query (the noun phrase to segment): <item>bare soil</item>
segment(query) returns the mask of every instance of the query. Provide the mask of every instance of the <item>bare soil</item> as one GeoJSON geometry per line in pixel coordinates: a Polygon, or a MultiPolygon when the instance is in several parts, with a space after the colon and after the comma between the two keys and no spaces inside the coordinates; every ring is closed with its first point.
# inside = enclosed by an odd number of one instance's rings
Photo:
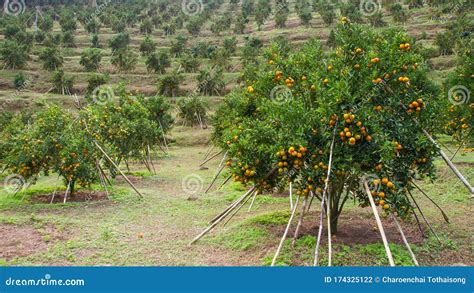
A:
{"type": "Polygon", "coordinates": [[[46,227],[44,232],[52,236],[49,240],[45,240],[40,232],[31,226],[21,226],[6,224],[0,224],[0,242],[0,259],[11,260],[16,258],[25,257],[39,252],[44,251],[48,248],[49,244],[57,240],[61,240],[62,236],[52,227],[46,227]]]}
{"type": "MultiPolygon", "coordinates": [[[[98,201],[109,200],[105,191],[95,191],[93,192],[79,191],[74,193],[71,197],[70,193],[67,198],[67,202],[81,202],[98,201]]],[[[53,194],[38,194],[40,195],[35,195],[31,197],[30,201],[34,203],[50,203],[52,198],[53,194]]],[[[53,203],[64,203],[65,191],[61,192],[56,192],[54,198],[53,203]]]]}
{"type": "MultiPolygon", "coordinates": [[[[360,214],[348,214],[339,216],[338,233],[332,237],[333,243],[349,245],[364,244],[381,243],[381,236],[373,217],[365,217],[360,214]]],[[[317,236],[319,228],[319,212],[310,212],[304,219],[299,237],[310,235],[317,236]]],[[[384,230],[390,243],[404,244],[400,234],[394,222],[390,219],[382,219],[384,230]]],[[[410,244],[421,244],[424,240],[416,223],[409,225],[401,223],[405,236],[410,244]]],[[[282,236],[287,224],[271,227],[271,231],[278,237],[282,236]]],[[[326,237],[321,238],[321,243],[327,243],[327,228],[323,228],[323,233],[326,237]]],[[[295,225],[290,228],[289,235],[294,235],[295,225]]],[[[326,220],[324,220],[323,226],[326,227],[326,220]]]]}

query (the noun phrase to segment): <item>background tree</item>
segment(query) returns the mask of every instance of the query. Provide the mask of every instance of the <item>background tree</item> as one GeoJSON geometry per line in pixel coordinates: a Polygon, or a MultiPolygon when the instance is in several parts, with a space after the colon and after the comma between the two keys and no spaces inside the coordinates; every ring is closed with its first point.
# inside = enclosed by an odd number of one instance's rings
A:
{"type": "Polygon", "coordinates": [[[67,31],[63,33],[62,42],[64,47],[72,48],[76,47],[75,42],[74,34],[70,31],[67,31]]]}
{"type": "Polygon", "coordinates": [[[180,59],[180,65],[184,70],[184,71],[188,73],[192,73],[196,72],[199,68],[200,62],[198,58],[189,53],[183,53],[180,59]]]}
{"type": "Polygon", "coordinates": [[[27,47],[23,45],[19,45],[16,41],[7,40],[1,45],[0,50],[0,57],[4,65],[3,66],[4,69],[20,69],[24,67],[27,63],[30,58],[29,56],[27,47]]]}
{"type": "Polygon", "coordinates": [[[120,33],[109,39],[109,47],[111,48],[112,52],[118,51],[118,50],[127,48],[130,42],[130,37],[128,33],[120,33]]]}
{"type": "Polygon", "coordinates": [[[54,71],[62,67],[64,62],[63,56],[61,50],[57,47],[45,47],[41,52],[38,58],[42,61],[44,70],[53,71],[54,71]]]}
{"type": "Polygon", "coordinates": [[[182,78],[179,73],[175,72],[165,75],[159,79],[157,87],[158,93],[158,95],[161,95],[173,97],[177,96],[179,93],[179,86],[181,82],[182,78]]]}
{"type": "Polygon", "coordinates": [[[171,63],[168,52],[164,51],[160,51],[162,52],[155,52],[151,54],[147,57],[146,64],[147,70],[150,72],[161,73],[165,73],[167,67],[168,68],[171,64],[171,63]]]}
{"type": "Polygon", "coordinates": [[[98,35],[96,34],[92,34],[91,41],[91,48],[101,48],[101,47],[98,35]]]}
{"type": "Polygon", "coordinates": [[[170,50],[170,54],[175,58],[176,58],[180,57],[182,53],[186,50],[187,40],[187,38],[183,36],[177,36],[176,39],[171,42],[170,50]]]}
{"type": "Polygon", "coordinates": [[[152,33],[153,32],[153,28],[154,26],[150,18],[147,18],[141,22],[140,27],[140,32],[147,35],[152,33]]]}
{"type": "Polygon", "coordinates": [[[71,95],[73,90],[74,78],[70,76],[67,76],[62,69],[61,69],[54,71],[52,75],[52,79],[53,87],[55,92],[64,95],[71,95]]]}
{"type": "Polygon", "coordinates": [[[90,72],[94,71],[98,71],[101,65],[100,64],[102,57],[102,50],[97,48],[89,48],[87,49],[86,49],[82,52],[80,61],[80,65],[84,66],[85,70],[90,72]]]}
{"type": "Polygon", "coordinates": [[[143,56],[147,56],[154,52],[156,49],[156,43],[148,36],[146,36],[144,40],[141,42],[139,50],[143,56]]]}
{"type": "Polygon", "coordinates": [[[208,104],[200,97],[195,95],[188,98],[185,98],[178,100],[178,117],[182,120],[184,124],[191,126],[199,125],[204,128],[207,124],[207,113],[209,108],[208,104]]]}
{"type": "Polygon", "coordinates": [[[111,63],[115,66],[121,71],[132,71],[135,67],[138,60],[138,56],[133,52],[133,50],[126,48],[123,48],[116,50],[113,54],[111,58],[111,63]]]}
{"type": "Polygon", "coordinates": [[[201,70],[196,78],[197,82],[197,88],[200,93],[204,95],[220,95],[224,94],[225,87],[225,83],[223,79],[223,72],[222,68],[216,67],[212,67],[205,70],[201,70]]]}

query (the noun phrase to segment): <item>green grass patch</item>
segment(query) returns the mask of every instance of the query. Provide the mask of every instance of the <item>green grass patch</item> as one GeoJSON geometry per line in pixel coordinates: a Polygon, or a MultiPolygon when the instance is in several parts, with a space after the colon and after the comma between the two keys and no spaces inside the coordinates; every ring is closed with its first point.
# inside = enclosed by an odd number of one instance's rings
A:
{"type": "Polygon", "coordinates": [[[234,227],[228,232],[220,235],[214,238],[213,241],[227,248],[234,250],[246,251],[257,247],[261,247],[261,244],[266,242],[269,235],[268,231],[262,228],[249,226],[237,225],[239,226],[234,227]]]}
{"type": "Polygon", "coordinates": [[[272,213],[257,216],[250,219],[248,221],[249,224],[272,225],[280,225],[285,224],[287,223],[290,216],[290,212],[288,211],[277,211],[272,213]]]}

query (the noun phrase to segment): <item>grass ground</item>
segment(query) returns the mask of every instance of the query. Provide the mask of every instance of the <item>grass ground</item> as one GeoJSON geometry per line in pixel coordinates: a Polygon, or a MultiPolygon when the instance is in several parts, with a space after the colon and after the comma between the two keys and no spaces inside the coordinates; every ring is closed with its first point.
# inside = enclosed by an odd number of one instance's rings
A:
{"type": "MultiPolygon", "coordinates": [[[[195,245],[188,247],[189,241],[206,227],[208,221],[228,205],[231,201],[244,192],[244,188],[235,184],[229,184],[219,191],[203,194],[211,179],[220,160],[215,160],[206,165],[210,169],[202,170],[198,167],[207,149],[209,130],[176,127],[171,134],[175,142],[171,145],[169,155],[156,154],[155,161],[158,170],[156,175],[151,175],[140,165],[134,164],[131,169],[133,181],[146,198],[140,201],[123,180],[118,178],[110,200],[90,202],[59,204],[32,203],[33,194],[50,193],[54,191],[56,176],[44,177],[25,194],[20,194],[15,197],[0,193],[0,233],[8,236],[0,238],[0,265],[132,265],[185,266],[269,265],[289,217],[289,197],[266,195],[259,196],[250,212],[245,208],[224,227],[220,226],[195,245]],[[193,173],[203,179],[202,189],[196,194],[187,193],[182,186],[182,180],[193,173]]],[[[434,183],[420,182],[421,187],[441,205],[450,218],[450,223],[445,223],[437,208],[418,192],[415,196],[442,241],[440,246],[432,235],[425,239],[421,237],[415,221],[411,220],[404,223],[405,231],[414,251],[422,265],[474,265],[472,201],[462,185],[443,163],[439,161],[439,180],[434,183]]],[[[351,203],[347,207],[341,220],[339,234],[333,239],[335,252],[333,260],[334,265],[388,265],[375,223],[368,208],[363,209],[351,203]]],[[[308,265],[312,264],[318,221],[319,204],[313,204],[311,212],[306,216],[301,236],[291,248],[291,237],[286,241],[278,265],[308,265]]],[[[400,265],[412,265],[411,259],[391,221],[383,218],[396,263],[400,265]]],[[[455,161],[470,181],[474,182],[474,153],[457,156],[455,161]]],[[[326,243],[322,240],[321,265],[327,264],[326,243]]],[[[425,227],[425,234],[431,235],[425,227]]]]}

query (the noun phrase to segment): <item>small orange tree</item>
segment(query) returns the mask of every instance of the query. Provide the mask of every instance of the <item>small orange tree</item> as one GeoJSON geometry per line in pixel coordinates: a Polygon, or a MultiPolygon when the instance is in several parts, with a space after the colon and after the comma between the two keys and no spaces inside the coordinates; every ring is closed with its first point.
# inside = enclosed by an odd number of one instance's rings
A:
{"type": "Polygon", "coordinates": [[[335,30],[336,42],[336,52],[324,53],[318,41],[310,41],[298,52],[291,52],[288,57],[275,49],[265,52],[268,62],[256,69],[253,75],[246,77],[247,89],[231,93],[214,116],[213,142],[227,151],[230,159],[226,162],[236,181],[254,185],[261,192],[284,188],[290,180],[300,196],[322,192],[327,174],[330,145],[335,137],[332,174],[328,183],[328,191],[332,231],[336,234],[338,218],[346,201],[350,198],[357,199],[362,207],[368,205],[368,197],[360,182],[368,179],[374,199],[385,211],[404,216],[412,209],[406,193],[412,188],[411,180],[425,176],[435,178],[433,161],[437,151],[422,132],[422,128],[431,133],[441,126],[438,89],[427,79],[424,61],[412,39],[407,34],[393,29],[378,32],[369,27],[350,23],[349,19],[343,17],[335,30]]]}
{"type": "Polygon", "coordinates": [[[448,110],[448,121],[445,127],[446,133],[453,136],[457,140],[472,146],[474,146],[474,135],[472,131],[474,127],[474,70],[474,57],[472,53],[472,46],[469,39],[469,45],[466,51],[461,53],[458,60],[458,65],[455,71],[449,75],[445,85],[445,95],[450,102],[448,110]]]}

